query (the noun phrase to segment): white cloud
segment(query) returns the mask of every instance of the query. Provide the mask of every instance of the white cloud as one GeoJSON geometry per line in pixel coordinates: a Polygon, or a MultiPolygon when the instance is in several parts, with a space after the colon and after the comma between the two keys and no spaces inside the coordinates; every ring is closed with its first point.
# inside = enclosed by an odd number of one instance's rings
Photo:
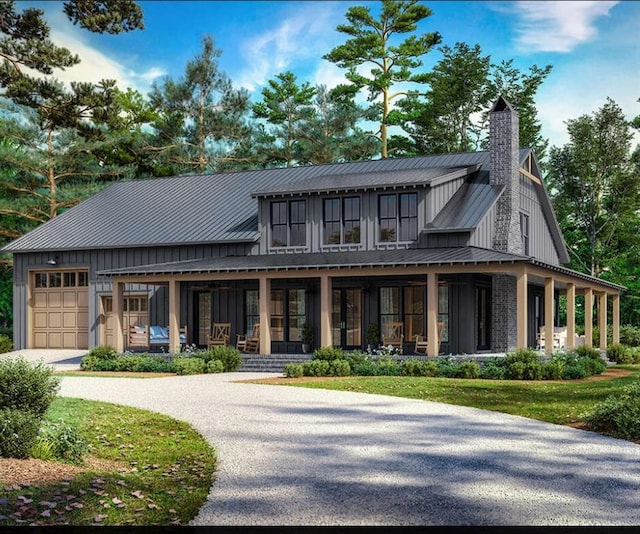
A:
{"type": "Polygon", "coordinates": [[[520,1],[513,4],[515,11],[522,17],[516,26],[516,43],[521,51],[569,52],[577,46],[594,38],[597,33],[595,24],[598,17],[607,16],[612,8],[620,2],[617,1],[520,1]]]}

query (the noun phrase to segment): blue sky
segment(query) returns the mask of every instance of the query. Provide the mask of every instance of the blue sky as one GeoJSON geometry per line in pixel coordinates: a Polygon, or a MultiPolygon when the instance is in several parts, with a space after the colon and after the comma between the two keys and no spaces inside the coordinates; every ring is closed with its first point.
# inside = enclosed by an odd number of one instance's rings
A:
{"type": "MultiPolygon", "coordinates": [[[[321,57],[346,39],[335,28],[346,21],[345,14],[351,5],[367,5],[376,14],[379,8],[378,1],[193,1],[141,0],[146,29],[114,36],[92,34],[71,24],[62,13],[62,2],[36,2],[23,0],[16,3],[19,8],[34,6],[44,9],[55,42],[70,49],[81,57],[82,64],[55,75],[63,81],[79,80],[96,81],[102,78],[115,78],[121,88],[133,87],[146,94],[152,82],[168,75],[177,78],[183,74],[186,62],[201,52],[202,36],[209,33],[220,51],[219,65],[237,87],[246,87],[256,101],[267,80],[286,70],[294,71],[300,82],[321,83],[331,87],[342,81],[343,71],[321,57]]],[[[564,121],[594,112],[610,97],[621,106],[629,119],[640,113],[640,2],[628,1],[425,1],[433,15],[420,22],[419,31],[441,33],[444,44],[452,46],[459,41],[479,45],[485,55],[489,54],[495,63],[513,58],[515,66],[526,72],[531,65],[553,65],[553,69],[538,93],[537,104],[544,134],[552,145],[560,146],[568,141],[564,121]]],[[[441,53],[435,50],[423,57],[425,71],[442,58],[441,53]]]]}

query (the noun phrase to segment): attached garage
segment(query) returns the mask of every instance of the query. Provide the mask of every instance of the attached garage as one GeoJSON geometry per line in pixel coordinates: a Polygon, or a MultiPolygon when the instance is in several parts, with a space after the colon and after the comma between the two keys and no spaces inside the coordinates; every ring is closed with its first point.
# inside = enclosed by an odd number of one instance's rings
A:
{"type": "Polygon", "coordinates": [[[33,272],[30,282],[31,302],[31,332],[30,347],[42,349],[88,349],[88,271],[72,271],[52,270],[33,272]]]}

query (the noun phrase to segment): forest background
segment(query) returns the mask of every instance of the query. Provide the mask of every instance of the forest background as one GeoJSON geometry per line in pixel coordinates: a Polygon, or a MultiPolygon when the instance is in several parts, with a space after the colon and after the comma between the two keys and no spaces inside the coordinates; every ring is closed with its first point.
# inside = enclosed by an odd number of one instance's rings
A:
{"type": "MultiPolygon", "coordinates": [[[[256,100],[220,69],[221,50],[216,47],[214,35],[202,34],[200,52],[186,62],[182,76],[163,76],[145,93],[130,87],[119,87],[115,80],[60,82],[58,75],[81,62],[80,56],[52,41],[42,10],[2,0],[0,9],[0,246],[13,240],[117,180],[145,179],[183,174],[198,174],[485,149],[488,130],[487,111],[498,94],[506,97],[519,111],[521,145],[534,147],[572,260],[568,267],[626,286],[621,301],[621,323],[640,326],[640,150],[633,135],[640,129],[640,116],[629,120],[615,101],[607,97],[603,106],[566,122],[568,142],[557,148],[544,139],[535,98],[554,66],[533,64],[523,71],[511,59],[496,61],[478,45],[460,41],[446,45],[440,32],[418,32],[419,23],[433,15],[427,4],[416,0],[368,2],[346,8],[344,22],[335,28],[345,40],[331,49],[318,51],[322,58],[343,70],[344,82],[331,87],[302,80],[287,69],[268,79],[256,100]],[[439,58],[428,70],[423,60],[429,54],[439,58]]],[[[67,18],[90,33],[109,34],[144,31],[144,3],[131,0],[70,0],[56,3],[67,18]]],[[[12,267],[10,254],[0,264],[0,328],[12,329],[12,267]]],[[[583,313],[578,302],[578,322],[583,313]]]]}

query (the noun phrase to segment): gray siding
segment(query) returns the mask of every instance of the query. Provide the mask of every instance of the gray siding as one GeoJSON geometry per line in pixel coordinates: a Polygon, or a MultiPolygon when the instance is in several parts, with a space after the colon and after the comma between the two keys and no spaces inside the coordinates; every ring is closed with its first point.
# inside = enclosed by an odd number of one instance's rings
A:
{"type": "Polygon", "coordinates": [[[494,205],[487,213],[475,230],[473,232],[469,243],[470,245],[488,249],[492,248],[494,236],[494,226],[496,205],[494,205]]]}
{"type": "Polygon", "coordinates": [[[553,265],[560,265],[559,256],[538,196],[536,189],[536,185],[528,178],[520,174],[520,210],[529,215],[530,221],[530,256],[553,265]]]}
{"type": "MultiPolygon", "coordinates": [[[[89,347],[100,343],[99,313],[101,295],[111,294],[111,282],[109,278],[97,276],[98,271],[141,265],[236,255],[246,255],[251,252],[252,244],[215,244],[213,245],[188,245],[176,247],[153,247],[122,249],[64,251],[52,253],[42,253],[14,254],[14,344],[16,349],[26,348],[28,341],[28,298],[29,270],[50,270],[51,266],[46,263],[53,255],[57,256],[57,267],[61,269],[76,268],[89,270],[89,298],[88,305],[89,327],[89,347]]],[[[145,285],[127,284],[124,291],[147,293],[152,297],[158,291],[157,298],[151,298],[149,312],[151,321],[164,322],[168,320],[167,299],[163,288],[151,288],[145,285]]],[[[186,289],[182,288],[181,324],[185,324],[187,308],[186,289]]]]}
{"type": "Polygon", "coordinates": [[[444,183],[432,188],[429,193],[426,205],[425,224],[432,222],[434,218],[445,206],[465,181],[464,177],[444,183]]]}

